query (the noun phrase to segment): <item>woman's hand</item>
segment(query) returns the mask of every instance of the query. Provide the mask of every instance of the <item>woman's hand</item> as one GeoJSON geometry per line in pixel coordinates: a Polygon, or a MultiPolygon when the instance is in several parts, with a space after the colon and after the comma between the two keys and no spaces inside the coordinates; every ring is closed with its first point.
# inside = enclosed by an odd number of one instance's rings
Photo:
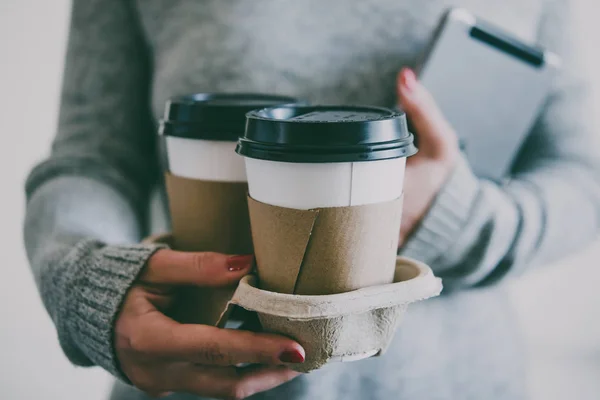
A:
{"type": "Polygon", "coordinates": [[[403,68],[398,75],[397,83],[398,101],[416,131],[418,142],[419,152],[407,160],[404,203],[400,237],[400,244],[404,243],[408,236],[426,214],[437,194],[443,186],[453,168],[459,153],[458,139],[454,131],[442,114],[431,95],[418,81],[412,69],[403,68]]]}
{"type": "Polygon", "coordinates": [[[251,270],[252,256],[230,256],[214,253],[186,253],[164,249],[157,252],[150,258],[146,267],[127,295],[115,326],[115,341],[116,353],[122,370],[135,386],[152,396],[161,396],[173,391],[186,392],[202,396],[239,399],[273,388],[299,375],[281,364],[285,362],[299,363],[304,361],[304,350],[299,344],[288,338],[275,335],[217,328],[212,326],[179,324],[163,314],[173,301],[174,289],[179,285],[192,285],[208,287],[233,285],[251,270]],[[235,368],[240,363],[262,364],[245,368],[235,368]]]}

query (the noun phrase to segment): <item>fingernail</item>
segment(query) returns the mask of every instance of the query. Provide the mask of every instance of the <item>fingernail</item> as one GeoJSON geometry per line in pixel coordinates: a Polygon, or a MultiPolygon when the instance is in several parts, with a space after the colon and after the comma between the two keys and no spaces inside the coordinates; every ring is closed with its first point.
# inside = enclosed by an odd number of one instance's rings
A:
{"type": "Polygon", "coordinates": [[[306,360],[304,356],[300,351],[296,350],[290,350],[282,353],[279,358],[281,362],[288,363],[302,363],[306,360]]]}
{"type": "Polygon", "coordinates": [[[238,255],[227,258],[227,262],[228,266],[228,270],[232,272],[239,271],[250,268],[252,264],[254,257],[253,255],[238,255]]]}
{"type": "Polygon", "coordinates": [[[409,68],[404,68],[401,72],[401,84],[410,92],[414,91],[416,89],[417,83],[417,79],[415,73],[409,68]]]}

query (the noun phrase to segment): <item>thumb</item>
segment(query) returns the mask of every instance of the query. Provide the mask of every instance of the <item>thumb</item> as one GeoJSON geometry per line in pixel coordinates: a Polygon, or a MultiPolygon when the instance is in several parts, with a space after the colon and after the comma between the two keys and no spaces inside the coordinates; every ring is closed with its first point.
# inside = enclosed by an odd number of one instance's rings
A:
{"type": "Polygon", "coordinates": [[[406,113],[408,117],[415,129],[418,136],[419,148],[419,154],[430,157],[442,157],[448,151],[458,146],[456,134],[444,116],[431,95],[424,86],[419,83],[413,71],[407,68],[403,68],[398,74],[397,83],[398,98],[399,104],[406,113]]]}
{"type": "Polygon", "coordinates": [[[234,284],[251,271],[254,255],[243,255],[231,256],[223,254],[210,252],[183,252],[167,249],[163,249],[158,251],[151,256],[140,278],[144,282],[156,284],[188,285],[203,286],[226,286],[234,284]]]}

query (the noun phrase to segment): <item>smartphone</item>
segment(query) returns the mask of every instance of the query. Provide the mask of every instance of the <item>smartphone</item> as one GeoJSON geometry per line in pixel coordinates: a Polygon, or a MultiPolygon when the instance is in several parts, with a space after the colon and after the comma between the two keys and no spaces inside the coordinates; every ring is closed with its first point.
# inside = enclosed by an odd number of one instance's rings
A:
{"type": "Polygon", "coordinates": [[[549,94],[554,79],[560,67],[560,59],[556,54],[528,44],[500,28],[478,18],[466,10],[455,7],[444,14],[430,44],[416,67],[416,72],[421,82],[432,94],[444,114],[456,131],[463,151],[473,170],[479,177],[500,181],[506,177],[517,154],[549,94]]]}

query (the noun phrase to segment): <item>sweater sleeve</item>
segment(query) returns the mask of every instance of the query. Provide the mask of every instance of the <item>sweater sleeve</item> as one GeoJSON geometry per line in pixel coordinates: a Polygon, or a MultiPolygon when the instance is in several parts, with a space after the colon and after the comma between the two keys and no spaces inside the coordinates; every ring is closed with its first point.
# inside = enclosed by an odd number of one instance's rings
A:
{"type": "Polygon", "coordinates": [[[144,233],[144,219],[151,187],[156,179],[157,163],[154,151],[154,138],[148,103],[149,69],[148,55],[130,2],[123,0],[75,0],[73,4],[70,35],[68,43],[58,130],[50,156],[33,169],[26,183],[27,205],[24,232],[27,254],[44,304],[56,327],[60,343],[69,360],[78,365],[100,365],[115,375],[120,376],[112,344],[113,337],[112,326],[127,290],[157,246],[136,244],[144,233]]]}
{"type": "Polygon", "coordinates": [[[600,224],[600,158],[596,155],[600,147],[600,137],[594,129],[591,101],[592,77],[587,75],[581,61],[582,53],[593,50],[584,48],[585,42],[577,39],[570,6],[574,1],[548,1],[539,26],[539,43],[562,57],[562,69],[544,108],[514,164],[509,179],[499,184],[476,178],[465,159],[461,159],[426,216],[400,253],[424,260],[442,277],[447,288],[460,288],[494,283],[508,274],[552,262],[583,247],[597,237],[600,224]]]}

